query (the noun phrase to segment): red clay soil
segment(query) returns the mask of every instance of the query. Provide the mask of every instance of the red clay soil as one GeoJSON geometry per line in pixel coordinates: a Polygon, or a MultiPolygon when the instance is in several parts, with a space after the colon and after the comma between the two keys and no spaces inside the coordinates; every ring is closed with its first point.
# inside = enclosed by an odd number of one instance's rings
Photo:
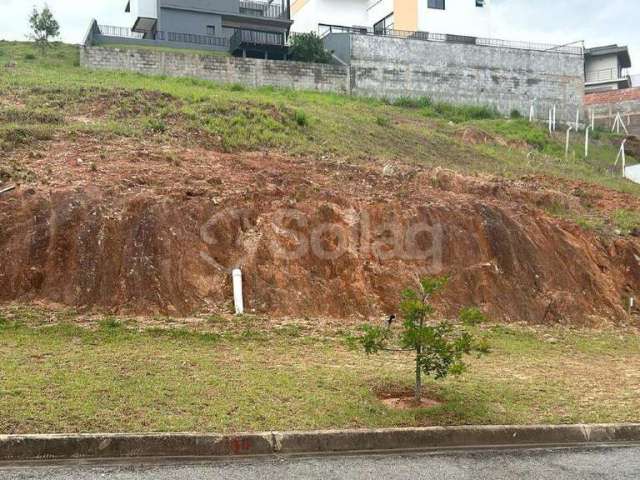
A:
{"type": "MultiPolygon", "coordinates": [[[[579,206],[583,189],[596,199],[608,198],[609,191],[591,186],[552,185],[544,179],[501,180],[461,176],[448,171],[399,166],[384,169],[379,165],[360,166],[264,154],[225,154],[203,150],[164,151],[155,145],[131,145],[131,141],[105,143],[89,138],[52,142],[46,152],[35,155],[22,152],[19,161],[35,173],[36,180],[0,197],[0,301],[52,301],[89,309],[125,313],[185,315],[203,311],[228,309],[231,297],[230,269],[241,266],[245,281],[245,302],[248,310],[278,316],[376,317],[393,311],[401,291],[420,275],[446,272],[452,279],[440,301],[442,312],[453,315],[461,306],[480,305],[494,320],[584,324],[627,321],[622,298],[640,294],[640,241],[632,237],[603,239],[572,224],[549,217],[541,207],[555,204],[579,206]],[[391,236],[419,224],[441,227],[441,257],[405,258],[392,253],[391,236]],[[310,250],[296,258],[282,258],[274,245],[295,250],[298,241],[314,237],[327,254],[324,259],[310,250]],[[336,244],[344,247],[341,255],[331,255],[336,244]],[[281,212],[299,212],[286,221],[281,212]]],[[[428,253],[438,229],[416,235],[416,250],[428,253]]],[[[640,208],[637,198],[616,193],[625,208],[640,208]]]]}

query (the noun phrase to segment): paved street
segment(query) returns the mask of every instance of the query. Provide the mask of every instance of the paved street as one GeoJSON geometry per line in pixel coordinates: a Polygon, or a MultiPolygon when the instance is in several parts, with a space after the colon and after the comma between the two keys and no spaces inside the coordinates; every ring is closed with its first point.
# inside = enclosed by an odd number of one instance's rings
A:
{"type": "Polygon", "coordinates": [[[481,479],[554,480],[622,479],[637,480],[640,476],[640,447],[624,448],[601,448],[520,450],[516,451],[482,451],[459,453],[313,457],[307,458],[265,458],[228,462],[213,462],[188,464],[170,463],[166,464],[91,466],[74,465],[50,467],[27,467],[13,468],[0,466],[0,480],[44,479],[49,480],[84,480],[103,479],[126,480],[176,480],[223,479],[227,480],[278,479],[409,479],[481,479]]]}

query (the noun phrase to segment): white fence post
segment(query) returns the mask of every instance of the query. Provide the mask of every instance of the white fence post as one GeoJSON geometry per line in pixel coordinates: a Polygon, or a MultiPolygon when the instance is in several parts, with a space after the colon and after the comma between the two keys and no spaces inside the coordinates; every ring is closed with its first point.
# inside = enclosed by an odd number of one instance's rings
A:
{"type": "Polygon", "coordinates": [[[589,138],[590,131],[592,128],[591,126],[587,126],[587,127],[585,130],[585,159],[588,158],[589,152],[589,142],[590,136],[589,138]]]}
{"type": "Polygon", "coordinates": [[[570,134],[572,130],[572,126],[568,124],[568,126],[566,136],[565,155],[565,160],[568,160],[569,152],[570,134]]]}

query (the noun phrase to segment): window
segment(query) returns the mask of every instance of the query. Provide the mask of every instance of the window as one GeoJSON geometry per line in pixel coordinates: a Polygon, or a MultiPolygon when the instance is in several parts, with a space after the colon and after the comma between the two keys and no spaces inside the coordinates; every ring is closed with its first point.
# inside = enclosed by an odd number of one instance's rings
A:
{"type": "Polygon", "coordinates": [[[445,10],[445,0],[428,0],[428,8],[435,9],[445,10]]]}
{"type": "Polygon", "coordinates": [[[485,6],[485,0],[476,0],[476,7],[477,7],[481,8],[485,6]]]}
{"type": "Polygon", "coordinates": [[[378,22],[374,24],[374,33],[379,35],[383,35],[393,30],[394,26],[394,14],[392,13],[378,22]]]}
{"type": "Polygon", "coordinates": [[[209,25],[206,27],[207,35],[211,36],[215,36],[215,26],[209,25]]]}

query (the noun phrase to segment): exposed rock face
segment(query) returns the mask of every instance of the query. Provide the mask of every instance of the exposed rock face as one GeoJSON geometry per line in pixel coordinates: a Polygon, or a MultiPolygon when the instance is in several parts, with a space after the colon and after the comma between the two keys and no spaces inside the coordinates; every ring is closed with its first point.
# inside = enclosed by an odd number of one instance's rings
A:
{"type": "Polygon", "coordinates": [[[73,174],[63,185],[23,187],[0,197],[0,300],[41,300],[119,312],[187,314],[208,309],[227,308],[231,300],[230,270],[239,265],[244,272],[246,308],[275,315],[346,316],[376,316],[392,312],[402,290],[421,274],[446,272],[451,278],[446,292],[439,300],[441,309],[450,315],[463,305],[480,305],[494,318],[508,321],[592,323],[600,318],[621,322],[626,318],[623,296],[640,295],[640,242],[634,237],[602,240],[574,225],[551,218],[537,207],[551,201],[574,202],[574,196],[554,190],[532,189],[531,185],[463,177],[449,172],[399,168],[390,177],[377,167],[363,168],[259,155],[227,156],[199,152],[188,174],[168,173],[155,186],[118,188],[110,174],[129,180],[140,167],[104,166],[91,182],[73,174]]]}

